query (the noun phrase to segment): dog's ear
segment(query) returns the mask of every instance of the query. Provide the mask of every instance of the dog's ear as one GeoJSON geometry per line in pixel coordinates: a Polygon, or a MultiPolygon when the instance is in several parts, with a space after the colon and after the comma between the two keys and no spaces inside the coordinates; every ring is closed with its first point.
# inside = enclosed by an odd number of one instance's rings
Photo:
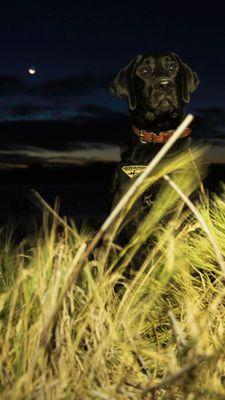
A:
{"type": "Polygon", "coordinates": [[[142,57],[142,55],[138,55],[138,56],[132,59],[130,63],[120,70],[116,77],[114,79],[109,85],[109,90],[116,96],[128,102],[130,110],[134,110],[135,109],[137,105],[135,93],[134,82],[133,80],[136,68],[136,67],[139,63],[142,57]]]}
{"type": "Polygon", "coordinates": [[[190,68],[187,64],[183,62],[177,54],[173,53],[171,53],[175,56],[179,63],[181,72],[182,98],[185,103],[189,103],[190,99],[190,94],[195,91],[199,84],[199,79],[197,73],[190,68]]]}

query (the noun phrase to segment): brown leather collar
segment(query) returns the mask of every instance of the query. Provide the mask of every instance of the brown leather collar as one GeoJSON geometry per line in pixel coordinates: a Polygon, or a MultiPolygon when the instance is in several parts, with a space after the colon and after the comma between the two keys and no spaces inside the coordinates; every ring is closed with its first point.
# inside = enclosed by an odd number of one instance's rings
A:
{"type": "MultiPolygon", "coordinates": [[[[157,134],[153,132],[144,130],[145,129],[140,129],[134,125],[132,125],[132,129],[135,134],[139,136],[141,144],[142,143],[152,143],[150,142],[157,143],[164,143],[174,134],[175,130],[170,130],[161,132],[157,134]]],[[[190,135],[191,134],[191,130],[190,128],[186,128],[181,135],[180,138],[186,137],[190,135]]]]}

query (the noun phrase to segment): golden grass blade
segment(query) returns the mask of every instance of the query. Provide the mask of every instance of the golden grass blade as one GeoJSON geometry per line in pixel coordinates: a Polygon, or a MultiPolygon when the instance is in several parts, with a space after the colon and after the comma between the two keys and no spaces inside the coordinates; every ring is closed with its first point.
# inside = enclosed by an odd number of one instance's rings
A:
{"type": "Polygon", "coordinates": [[[33,189],[31,189],[29,195],[28,194],[29,199],[39,206],[42,209],[47,211],[62,225],[67,229],[68,229],[71,234],[77,239],[79,239],[79,236],[76,231],[69,226],[58,214],[42,197],[38,192],[33,189]]]}
{"type": "Polygon", "coordinates": [[[165,175],[164,178],[170,185],[180,196],[190,209],[192,211],[196,218],[199,222],[207,235],[213,247],[219,263],[221,270],[225,276],[225,263],[220,251],[214,238],[210,230],[201,214],[200,214],[195,206],[190,200],[181,190],[173,180],[167,175],[165,175]]]}
{"type": "Polygon", "coordinates": [[[148,393],[155,393],[157,389],[158,390],[164,387],[164,386],[172,384],[172,383],[191,371],[192,371],[197,367],[204,361],[206,361],[212,358],[212,355],[211,357],[207,356],[198,356],[194,361],[189,363],[181,368],[180,370],[169,376],[167,376],[161,381],[155,384],[151,385],[149,385],[145,388],[143,390],[140,397],[141,399],[145,399],[148,393]]]}
{"type": "Polygon", "coordinates": [[[86,248],[86,244],[84,243],[83,243],[78,250],[70,267],[65,280],[64,285],[60,294],[60,296],[56,305],[46,323],[41,333],[40,338],[40,346],[45,346],[48,341],[50,328],[55,322],[59,311],[62,306],[64,300],[67,293],[74,281],[74,277],[76,273],[76,269],[79,261],[82,256],[83,255],[86,248]]]}

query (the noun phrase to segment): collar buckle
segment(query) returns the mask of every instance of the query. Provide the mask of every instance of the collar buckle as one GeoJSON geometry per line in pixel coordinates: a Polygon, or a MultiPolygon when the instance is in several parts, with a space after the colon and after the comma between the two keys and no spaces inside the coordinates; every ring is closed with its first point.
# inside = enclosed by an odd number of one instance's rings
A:
{"type": "Polygon", "coordinates": [[[141,143],[146,144],[147,142],[143,139],[144,135],[143,130],[140,130],[139,136],[140,140],[141,143]]]}

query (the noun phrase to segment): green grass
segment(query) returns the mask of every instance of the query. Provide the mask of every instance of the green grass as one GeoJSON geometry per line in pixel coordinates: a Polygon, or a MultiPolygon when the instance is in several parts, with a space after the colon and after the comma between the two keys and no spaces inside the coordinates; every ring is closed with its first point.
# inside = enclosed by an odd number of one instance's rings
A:
{"type": "Polygon", "coordinates": [[[98,246],[86,260],[79,274],[74,273],[79,266],[78,257],[82,257],[82,243],[89,243],[96,234],[86,227],[78,232],[74,222],[67,223],[48,213],[44,213],[42,228],[33,241],[26,237],[19,245],[14,244],[12,229],[1,229],[0,274],[0,394],[1,400],[38,399],[114,400],[127,399],[163,399],[204,400],[225,398],[225,351],[224,344],[225,322],[225,282],[222,263],[225,255],[225,185],[221,196],[208,196],[198,189],[206,169],[197,161],[202,154],[196,149],[190,154],[180,153],[163,161],[131,200],[123,214],[123,222],[142,191],[160,179],[162,184],[155,203],[129,243],[121,250],[114,241],[116,223],[108,233],[109,242],[98,246]],[[151,248],[139,270],[133,273],[133,279],[125,280],[123,273],[134,257],[146,244],[147,239],[152,243],[151,248]],[[184,194],[192,198],[198,214],[204,218],[204,227],[175,190],[162,178],[168,174],[184,194]],[[120,281],[120,289],[116,292],[113,287],[120,281]],[[210,231],[211,239],[205,227],[210,231]]]}

